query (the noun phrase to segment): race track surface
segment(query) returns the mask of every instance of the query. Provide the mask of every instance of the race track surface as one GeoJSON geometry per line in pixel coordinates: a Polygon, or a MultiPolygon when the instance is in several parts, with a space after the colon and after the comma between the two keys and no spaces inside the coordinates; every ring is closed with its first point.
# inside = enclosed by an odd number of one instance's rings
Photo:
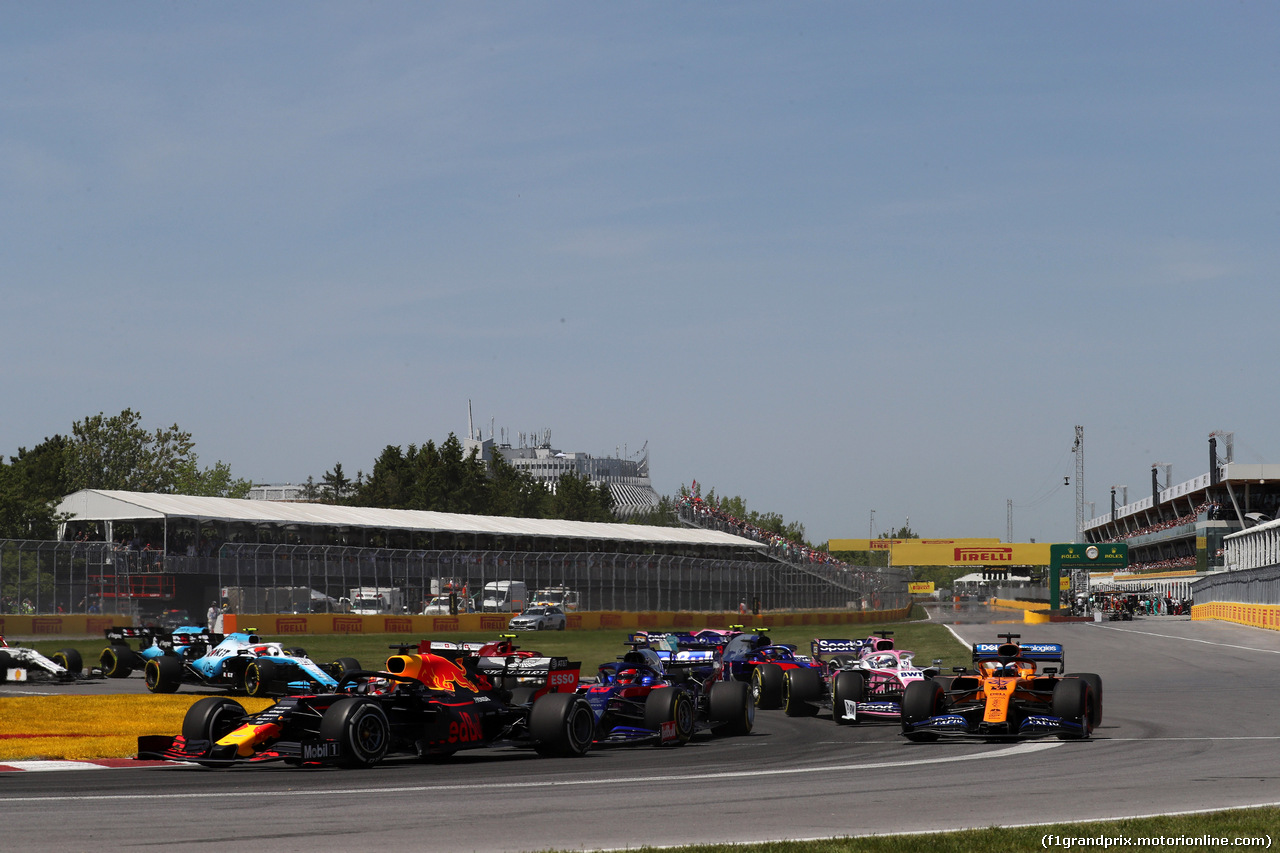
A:
{"type": "Polygon", "coordinates": [[[1091,742],[1040,741],[1017,744],[907,743],[890,724],[838,727],[827,717],[792,719],[777,711],[760,712],[750,737],[718,739],[702,736],[683,748],[596,751],[581,759],[545,759],[512,750],[463,753],[445,762],[390,761],[369,771],[303,770],[274,765],[224,771],[181,766],[45,773],[0,773],[0,811],[7,827],[22,827],[21,851],[146,849],[241,850],[511,851],[557,849],[603,849],[725,841],[760,841],[1092,819],[1280,803],[1280,712],[1277,701],[1280,634],[1221,623],[1160,620],[1097,624],[985,625],[964,621],[953,628],[966,642],[994,640],[996,632],[1019,632],[1025,641],[1063,642],[1069,670],[1099,672],[1105,681],[1104,723],[1091,742]]]}

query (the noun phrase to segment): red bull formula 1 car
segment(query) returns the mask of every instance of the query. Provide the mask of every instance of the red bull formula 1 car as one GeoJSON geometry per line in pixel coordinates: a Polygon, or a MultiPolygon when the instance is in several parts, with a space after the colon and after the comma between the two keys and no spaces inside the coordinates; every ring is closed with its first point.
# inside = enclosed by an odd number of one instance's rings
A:
{"type": "MultiPolygon", "coordinates": [[[[465,650],[432,649],[425,643],[418,646],[392,646],[400,652],[387,659],[385,672],[352,671],[342,676],[335,692],[314,695],[286,697],[258,714],[247,714],[239,703],[224,697],[203,698],[188,710],[180,736],[146,736],[138,738],[138,757],[183,760],[214,767],[276,760],[295,765],[373,766],[390,754],[404,754],[421,758],[446,755],[464,749],[503,745],[529,747],[544,755],[580,756],[591,748],[595,719],[589,704],[575,693],[579,667],[562,658],[542,658],[546,683],[517,705],[510,690],[499,688],[481,668],[484,657],[465,650]]],[[[520,675],[533,675],[537,667],[522,658],[520,675]]]]}
{"type": "Polygon", "coordinates": [[[1000,643],[981,643],[973,645],[973,669],[960,669],[955,677],[917,681],[907,686],[902,703],[901,723],[904,736],[913,741],[935,741],[940,738],[1005,739],[1057,736],[1061,739],[1087,739],[1102,720],[1102,680],[1096,673],[1061,674],[1065,668],[1065,652],[1059,643],[1016,643],[1019,634],[1002,634],[1000,643]],[[1041,668],[1042,663],[1059,664],[1041,668]]]}

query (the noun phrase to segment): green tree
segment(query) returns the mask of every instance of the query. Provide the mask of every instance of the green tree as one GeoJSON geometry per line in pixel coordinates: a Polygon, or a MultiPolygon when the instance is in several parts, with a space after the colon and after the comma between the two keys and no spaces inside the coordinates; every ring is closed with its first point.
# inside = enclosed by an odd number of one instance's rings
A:
{"type": "Polygon", "coordinates": [[[325,472],[322,478],[324,497],[324,503],[342,504],[352,488],[352,484],[349,478],[345,475],[341,463],[337,462],[331,470],[325,472]]]}
{"type": "Polygon", "coordinates": [[[55,509],[58,502],[73,490],[67,478],[66,463],[69,440],[61,435],[55,435],[29,451],[22,447],[7,465],[0,457],[0,538],[48,540],[56,537],[57,525],[55,509]]]}
{"type": "Polygon", "coordinates": [[[163,493],[181,493],[210,496],[246,496],[251,482],[231,477],[230,467],[220,461],[211,468],[201,470],[191,435],[176,424],[151,432],[141,427],[141,415],[128,408],[109,418],[103,412],[72,424],[72,439],[66,449],[65,472],[69,492],[84,489],[103,489],[163,493]]]}
{"type": "Polygon", "coordinates": [[[557,485],[551,501],[551,517],[568,520],[608,522],[615,520],[613,514],[613,501],[607,485],[602,483],[599,488],[594,487],[586,476],[570,472],[561,475],[557,481],[557,485]]]}

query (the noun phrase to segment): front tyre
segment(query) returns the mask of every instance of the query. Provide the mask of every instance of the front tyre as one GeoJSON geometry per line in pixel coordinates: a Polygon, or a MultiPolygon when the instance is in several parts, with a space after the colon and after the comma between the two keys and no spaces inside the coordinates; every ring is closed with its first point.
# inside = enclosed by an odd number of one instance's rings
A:
{"type": "Polygon", "coordinates": [[[80,652],[73,648],[67,648],[59,650],[52,655],[50,659],[68,671],[72,675],[78,676],[82,673],[83,667],[83,661],[80,652]]]}
{"type": "Polygon", "coordinates": [[[1074,673],[1067,677],[1078,679],[1085,682],[1090,686],[1091,698],[1090,710],[1092,727],[1097,728],[1102,723],[1102,701],[1103,693],[1102,680],[1099,675],[1091,673],[1074,673]]]}
{"type": "Polygon", "coordinates": [[[590,705],[575,693],[548,693],[535,700],[529,716],[529,731],[539,755],[570,757],[581,756],[589,750],[594,740],[595,718],[590,705]]]}
{"type": "Polygon", "coordinates": [[[220,739],[238,728],[246,717],[245,708],[237,702],[227,697],[207,697],[198,701],[189,708],[184,718],[182,726],[182,734],[187,744],[196,741],[207,741],[211,747],[220,739]]]}
{"type": "Polygon", "coordinates": [[[942,711],[945,695],[941,686],[930,680],[922,680],[909,683],[903,695],[901,717],[904,735],[910,740],[916,742],[937,741],[938,733],[911,731],[910,726],[924,721],[936,716],[942,711]]]}
{"type": "Polygon", "coordinates": [[[322,739],[338,741],[341,751],[340,763],[344,766],[358,768],[375,766],[386,754],[390,745],[391,734],[389,723],[380,705],[365,699],[352,697],[338,700],[326,710],[321,720],[319,734],[322,739]]]}
{"type": "Polygon", "coordinates": [[[1067,678],[1059,681],[1054,688],[1052,699],[1052,711],[1053,715],[1074,726],[1078,727],[1078,731],[1060,733],[1058,737],[1062,740],[1087,738],[1092,728],[1090,717],[1091,691],[1088,682],[1078,678],[1067,678]]]}
{"type": "Polygon", "coordinates": [[[177,692],[182,680],[183,665],[180,659],[173,655],[165,654],[148,660],[144,667],[144,677],[147,688],[151,693],[164,694],[177,692]]]}
{"type": "Polygon", "coordinates": [[[712,731],[716,736],[741,736],[749,734],[753,728],[755,711],[755,702],[749,685],[744,682],[734,681],[720,681],[712,684],[709,694],[709,716],[713,722],[712,731]]]}
{"type": "Polygon", "coordinates": [[[856,704],[867,700],[866,678],[864,673],[850,670],[843,670],[835,673],[832,682],[832,716],[837,725],[858,724],[856,704]]]}

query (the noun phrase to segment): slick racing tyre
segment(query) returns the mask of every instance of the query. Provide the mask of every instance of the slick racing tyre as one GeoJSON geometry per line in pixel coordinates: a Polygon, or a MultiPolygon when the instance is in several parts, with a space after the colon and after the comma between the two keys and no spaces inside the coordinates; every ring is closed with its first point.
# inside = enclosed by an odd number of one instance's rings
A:
{"type": "Polygon", "coordinates": [[[198,701],[189,708],[184,718],[182,726],[182,735],[188,743],[195,741],[206,741],[211,745],[237,728],[246,717],[245,709],[238,702],[226,697],[207,697],[198,701]]]}
{"type": "Polygon", "coordinates": [[[1059,717],[1065,722],[1079,726],[1079,733],[1059,733],[1058,738],[1063,740],[1087,738],[1092,728],[1090,720],[1091,691],[1088,682],[1078,678],[1064,678],[1057,683],[1054,689],[1052,699],[1052,712],[1054,716],[1059,717]]]}
{"type": "Polygon", "coordinates": [[[182,681],[183,665],[180,659],[173,655],[166,654],[148,660],[144,667],[144,677],[148,691],[155,693],[173,693],[177,691],[182,681]]]}
{"type": "Polygon", "coordinates": [[[126,647],[113,645],[103,650],[99,658],[99,665],[105,677],[114,678],[124,678],[129,676],[133,670],[130,662],[133,657],[133,652],[126,647]]]}
{"type": "Polygon", "coordinates": [[[59,650],[49,657],[51,660],[66,669],[70,674],[79,676],[83,669],[83,661],[79,651],[72,648],[68,648],[59,650]]]}
{"type": "Polygon", "coordinates": [[[270,695],[273,684],[277,678],[277,665],[274,661],[260,659],[251,661],[244,669],[242,677],[242,686],[245,693],[250,697],[260,698],[270,695]]]}
{"type": "Polygon", "coordinates": [[[357,768],[374,766],[385,756],[390,746],[391,734],[388,720],[381,707],[374,702],[359,698],[344,698],[337,701],[326,710],[321,720],[319,732],[321,738],[338,741],[341,751],[340,763],[347,767],[357,768]]]}
{"type": "Polygon", "coordinates": [[[820,698],[823,692],[822,678],[818,670],[802,667],[785,671],[783,681],[783,703],[785,715],[794,717],[813,716],[817,710],[810,700],[820,698]]]}
{"type": "Polygon", "coordinates": [[[903,695],[901,718],[904,734],[908,739],[917,742],[936,741],[938,737],[937,733],[909,731],[909,725],[923,721],[939,714],[942,710],[945,696],[942,687],[930,680],[923,680],[909,683],[903,695]]]}
{"type": "Polygon", "coordinates": [[[833,720],[840,725],[857,724],[859,720],[856,714],[856,707],[854,703],[867,701],[866,676],[860,671],[837,671],[832,678],[832,710],[833,720]]]}
{"type": "Polygon", "coordinates": [[[691,739],[696,723],[696,706],[688,692],[676,687],[666,687],[652,690],[646,698],[644,711],[645,717],[644,728],[658,732],[662,731],[663,723],[674,722],[674,738],[677,745],[684,745],[691,739]]]}
{"type": "Polygon", "coordinates": [[[8,679],[8,671],[13,665],[13,659],[8,653],[0,652],[0,683],[5,683],[8,679]]]}
{"type": "Polygon", "coordinates": [[[753,728],[755,711],[755,702],[749,685],[745,682],[731,681],[719,681],[712,684],[709,694],[709,713],[713,734],[721,736],[737,736],[749,734],[753,728]]]}
{"type": "Polygon", "coordinates": [[[783,670],[778,664],[764,663],[756,666],[752,673],[752,689],[758,709],[776,709],[782,706],[783,694],[783,670]]]}
{"type": "Polygon", "coordinates": [[[348,672],[362,670],[360,662],[356,659],[352,657],[340,657],[332,665],[335,669],[338,678],[348,672]]]}
{"type": "Polygon", "coordinates": [[[575,693],[548,693],[534,701],[529,718],[529,732],[535,743],[535,749],[540,755],[570,757],[581,756],[589,750],[594,740],[595,716],[589,704],[575,693]]]}
{"type": "Polygon", "coordinates": [[[1091,673],[1074,673],[1066,677],[1079,679],[1089,684],[1091,692],[1091,703],[1090,707],[1092,726],[1096,728],[1101,724],[1103,715],[1102,706],[1103,689],[1101,676],[1091,673]]]}

